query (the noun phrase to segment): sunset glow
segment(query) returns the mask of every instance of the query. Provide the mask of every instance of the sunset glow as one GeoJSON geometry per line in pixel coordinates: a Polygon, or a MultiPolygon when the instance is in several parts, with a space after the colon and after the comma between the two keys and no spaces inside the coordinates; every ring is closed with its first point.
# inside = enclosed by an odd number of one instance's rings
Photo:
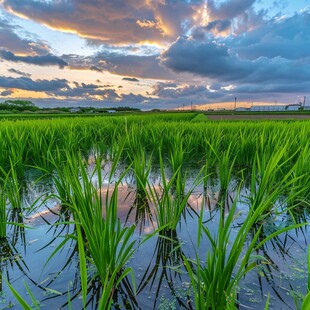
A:
{"type": "Polygon", "coordinates": [[[66,104],[106,106],[124,105],[146,109],[158,108],[171,109],[189,105],[193,102],[200,106],[232,102],[236,96],[240,102],[274,102],[295,103],[309,93],[309,83],[310,65],[308,61],[310,50],[310,14],[308,2],[304,0],[291,2],[245,1],[241,0],[157,1],[145,0],[135,4],[124,0],[123,4],[102,0],[94,2],[76,1],[64,1],[2,0],[0,4],[0,96],[2,101],[12,98],[22,98],[33,99],[35,103],[45,105],[52,102],[61,106],[66,104]]]}

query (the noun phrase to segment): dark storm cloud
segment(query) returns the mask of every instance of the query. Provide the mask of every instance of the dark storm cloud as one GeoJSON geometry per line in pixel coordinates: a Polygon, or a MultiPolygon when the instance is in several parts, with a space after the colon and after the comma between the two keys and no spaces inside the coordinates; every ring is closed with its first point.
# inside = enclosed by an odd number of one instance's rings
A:
{"type": "Polygon", "coordinates": [[[68,84],[68,81],[64,79],[44,80],[32,80],[31,78],[25,77],[14,78],[10,77],[6,77],[0,76],[0,87],[7,88],[14,88],[31,91],[37,91],[41,92],[50,91],[55,91],[61,89],[65,89],[70,88],[68,84]]]}
{"type": "Polygon", "coordinates": [[[12,51],[16,53],[33,54],[41,55],[49,52],[50,50],[49,46],[41,40],[35,39],[31,40],[22,38],[17,33],[22,30],[21,27],[11,24],[6,20],[0,18],[0,48],[12,51]]]}
{"type": "Polygon", "coordinates": [[[11,68],[7,70],[9,71],[8,72],[16,74],[22,76],[27,77],[31,77],[31,74],[29,73],[24,72],[19,70],[13,69],[15,68],[11,68]]]}
{"type": "Polygon", "coordinates": [[[139,80],[137,78],[125,77],[121,79],[124,81],[135,82],[139,82],[139,80]]]}
{"type": "Polygon", "coordinates": [[[0,50],[0,58],[1,58],[8,61],[16,62],[20,62],[42,66],[53,66],[55,65],[62,69],[63,68],[68,65],[68,63],[56,56],[49,54],[41,56],[17,56],[13,53],[9,51],[5,50],[0,50]]]}

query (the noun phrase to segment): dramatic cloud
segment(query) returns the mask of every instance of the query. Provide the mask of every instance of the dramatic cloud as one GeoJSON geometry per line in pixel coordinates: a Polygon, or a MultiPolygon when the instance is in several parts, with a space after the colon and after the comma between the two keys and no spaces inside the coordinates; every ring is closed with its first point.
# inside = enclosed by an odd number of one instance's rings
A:
{"type": "Polygon", "coordinates": [[[61,89],[65,89],[70,88],[68,84],[68,81],[64,79],[44,80],[33,80],[27,77],[14,78],[10,77],[6,77],[0,76],[0,87],[7,88],[13,88],[25,90],[42,92],[49,91],[55,91],[61,89]]]}
{"type": "Polygon", "coordinates": [[[63,60],[70,64],[70,68],[80,69],[91,68],[91,70],[99,72],[108,71],[111,73],[123,76],[157,79],[171,79],[175,78],[175,74],[166,68],[160,65],[159,54],[147,56],[141,55],[127,55],[123,53],[117,53],[115,52],[111,53],[104,51],[106,52],[99,52],[92,56],[84,57],[76,55],[63,55],[61,56],[63,60]]]}
{"type": "Polygon", "coordinates": [[[251,70],[246,62],[241,61],[236,57],[230,54],[227,46],[223,44],[219,44],[213,41],[211,42],[203,42],[197,41],[191,38],[180,37],[171,47],[162,54],[162,64],[178,72],[187,72],[204,75],[213,78],[233,79],[246,76],[250,74],[251,70]]]}
{"type": "Polygon", "coordinates": [[[3,0],[2,4],[7,11],[14,12],[19,15],[22,15],[53,28],[70,30],[78,33],[82,36],[91,39],[95,39],[109,43],[129,43],[145,41],[154,42],[161,42],[173,38],[182,33],[187,22],[188,26],[193,24],[193,16],[200,7],[203,1],[190,1],[182,0],[178,1],[170,0],[163,1],[153,0],[136,1],[136,0],[117,1],[99,0],[93,1],[71,0],[66,1],[62,0],[58,1],[42,1],[30,0],[26,1],[12,0],[3,0]]]}
{"type": "Polygon", "coordinates": [[[125,81],[135,82],[139,82],[140,81],[136,78],[125,77],[123,78],[121,79],[125,81]]]}
{"type": "Polygon", "coordinates": [[[90,88],[85,87],[81,86],[76,86],[78,87],[62,90],[60,90],[49,92],[50,95],[70,98],[74,98],[95,99],[105,99],[114,100],[118,98],[119,98],[119,96],[114,89],[102,89],[90,87],[90,88]]]}
{"type": "Polygon", "coordinates": [[[289,18],[285,18],[278,21],[274,19],[254,30],[243,34],[243,35],[232,40],[231,47],[238,53],[240,57],[248,59],[256,59],[263,56],[270,58],[277,57],[279,56],[288,59],[299,59],[308,58],[310,54],[310,13],[306,11],[301,14],[295,15],[289,18]]]}
{"type": "Polygon", "coordinates": [[[7,70],[9,71],[8,72],[16,74],[22,76],[27,77],[31,77],[31,74],[18,70],[14,69],[15,68],[11,68],[7,70]]]}
{"type": "Polygon", "coordinates": [[[44,41],[40,40],[32,40],[21,38],[17,33],[22,29],[18,26],[10,24],[7,20],[0,18],[0,36],[1,48],[12,51],[15,53],[21,53],[35,55],[43,55],[49,53],[50,49],[48,45],[44,41]]]}
{"type": "Polygon", "coordinates": [[[307,83],[310,71],[309,57],[310,53],[310,15],[308,11],[304,13],[280,20],[273,19],[264,25],[239,37],[233,37],[217,40],[199,36],[179,37],[161,56],[161,63],[179,73],[186,72],[204,76],[215,81],[223,81],[235,85],[243,82],[243,86],[239,85],[234,91],[250,89],[257,92],[285,92],[285,89],[300,91],[306,91],[307,83]],[[248,86],[254,84],[252,88],[248,86]]]}
{"type": "Polygon", "coordinates": [[[307,1],[292,1],[228,0],[116,0],[60,0],[56,1],[44,0],[0,0],[0,59],[2,71],[0,77],[1,96],[17,95],[19,90],[32,90],[69,104],[85,102],[135,106],[176,107],[184,105],[226,101],[230,101],[235,98],[252,101],[255,96],[260,100],[274,98],[292,98],[310,94],[310,10],[301,6],[307,1]],[[65,70],[60,71],[51,67],[48,73],[51,80],[37,79],[44,75],[45,66],[56,66],[65,70]],[[61,74],[62,79],[52,78],[54,74],[61,74]],[[45,26],[59,31],[48,30],[45,26]]]}
{"type": "Polygon", "coordinates": [[[13,53],[9,51],[4,50],[0,50],[0,58],[10,61],[15,62],[20,62],[42,66],[52,66],[57,65],[61,69],[68,65],[68,63],[56,56],[49,54],[42,56],[17,56],[13,53]]]}

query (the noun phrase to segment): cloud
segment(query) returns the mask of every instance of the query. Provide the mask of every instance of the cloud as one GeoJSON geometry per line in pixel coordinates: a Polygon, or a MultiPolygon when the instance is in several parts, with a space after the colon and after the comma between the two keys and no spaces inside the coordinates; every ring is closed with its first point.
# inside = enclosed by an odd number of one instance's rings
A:
{"type": "Polygon", "coordinates": [[[156,96],[161,99],[181,99],[187,100],[187,105],[191,101],[199,102],[199,103],[208,101],[211,99],[222,99],[228,93],[225,91],[217,91],[211,90],[211,88],[205,85],[194,84],[190,85],[186,84],[168,83],[158,82],[153,85],[153,91],[149,95],[156,96]]]}
{"type": "Polygon", "coordinates": [[[287,59],[299,59],[308,58],[310,54],[310,32],[309,28],[310,20],[310,13],[306,11],[301,14],[297,14],[293,16],[281,20],[273,19],[256,29],[252,31],[245,33],[231,42],[231,47],[238,53],[240,57],[248,59],[256,59],[263,56],[266,57],[271,58],[280,56],[287,59]]]}
{"type": "Polygon", "coordinates": [[[7,70],[9,71],[8,72],[16,74],[22,76],[27,77],[31,77],[31,74],[29,73],[24,72],[19,70],[13,69],[15,68],[11,68],[7,70]]]}
{"type": "Polygon", "coordinates": [[[9,90],[5,90],[0,92],[0,96],[4,97],[12,95],[14,92],[15,91],[9,90]]]}
{"type": "Polygon", "coordinates": [[[96,67],[103,71],[107,71],[113,74],[124,76],[145,78],[158,79],[171,79],[175,78],[175,74],[170,70],[160,65],[159,54],[153,55],[127,55],[121,51],[117,52],[100,51],[93,55],[86,57],[75,55],[62,55],[61,58],[70,64],[70,68],[81,69],[88,69],[91,67],[96,67]]]}
{"type": "Polygon", "coordinates": [[[13,53],[9,51],[5,50],[0,50],[0,57],[5,60],[15,62],[20,62],[42,66],[52,66],[56,65],[60,68],[62,69],[66,66],[68,66],[68,63],[58,57],[51,54],[49,54],[41,56],[17,56],[13,53]]]}
{"type": "Polygon", "coordinates": [[[46,92],[51,96],[70,98],[81,99],[98,100],[99,98],[102,100],[116,100],[120,97],[110,84],[108,90],[106,85],[102,85],[90,84],[74,82],[73,81],[74,87],[62,88],[46,92]]]}
{"type": "Polygon", "coordinates": [[[309,11],[280,20],[273,19],[257,28],[242,35],[218,39],[210,37],[180,37],[167,49],[161,55],[161,64],[179,73],[187,72],[202,76],[215,81],[219,81],[234,85],[242,83],[246,86],[238,90],[245,89],[250,85],[255,86],[250,88],[258,92],[284,92],[286,85],[292,91],[306,91],[306,85],[299,87],[300,82],[307,81],[310,74],[310,34],[309,30],[310,16],[309,11]]]}
{"type": "Polygon", "coordinates": [[[248,75],[251,71],[246,62],[241,61],[236,57],[230,54],[229,49],[225,44],[221,44],[213,41],[203,42],[195,40],[192,38],[181,37],[176,41],[161,55],[161,63],[171,69],[177,72],[188,72],[207,76],[211,78],[220,78],[228,80],[248,75]]]}
{"type": "Polygon", "coordinates": [[[22,77],[16,78],[0,76],[0,87],[7,88],[13,88],[31,91],[45,92],[46,91],[55,91],[61,89],[67,89],[71,87],[68,85],[68,81],[64,79],[44,80],[33,80],[30,78],[26,77],[22,77]]]}
{"type": "Polygon", "coordinates": [[[41,40],[37,39],[30,40],[30,39],[21,38],[18,33],[22,31],[21,27],[16,25],[12,24],[6,20],[0,18],[0,36],[1,48],[12,51],[15,53],[19,53],[35,55],[42,55],[46,54],[50,52],[50,48],[47,43],[41,40]]]}
{"type": "Polygon", "coordinates": [[[242,14],[247,10],[251,8],[256,1],[257,0],[227,0],[218,4],[220,2],[213,0],[208,0],[208,8],[210,16],[213,20],[223,20],[232,19],[242,14]]]}
{"type": "Polygon", "coordinates": [[[202,26],[196,27],[192,30],[191,35],[194,39],[202,40],[206,38],[206,36],[210,35],[211,34],[214,36],[221,35],[221,34],[229,32],[231,29],[231,21],[229,20],[215,20],[213,21],[208,23],[207,26],[202,26]]]}
{"type": "Polygon", "coordinates": [[[139,81],[137,78],[125,77],[121,79],[124,81],[136,82],[140,82],[139,81]]]}
{"type": "Polygon", "coordinates": [[[151,99],[148,97],[146,97],[140,94],[136,94],[130,93],[128,94],[122,94],[121,99],[121,103],[127,105],[131,104],[129,105],[140,103],[144,103],[149,101],[151,99]]]}
{"type": "Polygon", "coordinates": [[[93,65],[93,67],[92,65],[89,69],[93,71],[99,72],[103,72],[103,70],[99,68],[98,67],[93,65]]]}
{"type": "Polygon", "coordinates": [[[24,16],[55,29],[71,31],[89,39],[112,44],[137,43],[145,41],[154,42],[167,42],[186,31],[195,24],[194,17],[205,1],[203,0],[196,0],[192,1],[182,0],[177,1],[173,0],[160,1],[150,0],[144,0],[140,1],[132,0],[120,0],[116,1],[102,0],[85,1],[81,0],[53,1],[43,1],[29,0],[25,1],[15,0],[2,0],[2,6],[9,12],[24,16]]]}

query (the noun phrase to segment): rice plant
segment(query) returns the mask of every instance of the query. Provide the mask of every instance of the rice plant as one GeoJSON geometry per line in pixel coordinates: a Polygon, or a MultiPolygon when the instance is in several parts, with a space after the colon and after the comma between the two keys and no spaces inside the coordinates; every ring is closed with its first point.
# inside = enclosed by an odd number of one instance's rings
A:
{"type": "Polygon", "coordinates": [[[154,202],[156,211],[156,220],[159,228],[166,230],[175,230],[180,220],[181,215],[188,205],[188,200],[193,191],[197,186],[203,182],[203,178],[201,177],[203,170],[199,172],[192,184],[186,193],[182,192],[185,188],[186,179],[182,180],[182,184],[180,184],[182,191],[174,188],[176,180],[179,175],[179,171],[180,167],[172,176],[169,181],[167,179],[165,169],[162,158],[160,153],[160,162],[161,184],[162,190],[160,190],[154,186],[148,185],[149,191],[150,200],[154,202]]]}
{"type": "Polygon", "coordinates": [[[6,238],[6,234],[7,216],[7,199],[5,191],[3,190],[3,186],[1,183],[0,188],[0,240],[2,240],[6,238]]]}
{"type": "MultiPolygon", "coordinates": [[[[259,240],[260,234],[264,224],[261,222],[258,229],[252,235],[252,240],[249,240],[245,250],[244,245],[250,232],[255,224],[261,216],[270,210],[269,201],[262,201],[250,210],[240,226],[238,232],[232,241],[231,237],[232,225],[238,215],[237,211],[237,201],[236,199],[226,217],[220,216],[217,232],[215,236],[213,236],[208,226],[205,226],[202,221],[203,215],[203,207],[202,209],[199,221],[198,245],[200,245],[202,232],[211,244],[211,248],[206,255],[206,262],[204,265],[197,255],[195,260],[190,260],[184,257],[185,266],[189,274],[190,279],[194,292],[194,301],[196,309],[220,310],[229,309],[238,309],[238,300],[237,295],[239,282],[248,272],[257,266],[256,262],[251,260],[251,254],[271,239],[279,235],[292,229],[297,228],[305,224],[292,225],[280,229],[267,236],[262,240],[259,240]],[[195,268],[189,263],[193,262],[195,268]]],[[[262,255],[260,260],[264,261],[265,259],[262,255]]]]}
{"type": "MultiPolygon", "coordinates": [[[[111,194],[107,191],[106,201],[102,201],[101,191],[102,187],[101,170],[100,160],[96,160],[96,167],[95,171],[98,176],[98,181],[99,191],[90,181],[91,177],[88,174],[81,157],[77,160],[68,153],[67,156],[67,165],[58,170],[58,175],[62,174],[62,178],[67,183],[69,199],[64,203],[72,210],[76,228],[78,246],[80,261],[82,296],[84,307],[86,303],[88,270],[87,266],[90,264],[94,266],[96,271],[92,276],[93,279],[99,276],[102,287],[102,294],[99,305],[99,309],[108,309],[113,302],[113,298],[118,286],[129,274],[132,274],[132,270],[125,265],[132,255],[134,250],[135,240],[132,239],[135,227],[121,227],[120,221],[117,217],[117,188],[122,178],[114,184],[114,188],[111,194]]],[[[118,159],[122,150],[122,148],[116,156],[118,159]]],[[[111,170],[111,175],[115,172],[111,170]]]]}

